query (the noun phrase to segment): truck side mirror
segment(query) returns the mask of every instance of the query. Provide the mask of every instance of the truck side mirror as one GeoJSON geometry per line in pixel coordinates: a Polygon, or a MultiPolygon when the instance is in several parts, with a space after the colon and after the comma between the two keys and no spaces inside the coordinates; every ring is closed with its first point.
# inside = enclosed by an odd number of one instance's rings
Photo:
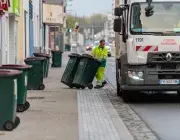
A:
{"type": "Polygon", "coordinates": [[[114,10],[114,15],[117,16],[122,16],[123,14],[123,9],[119,7],[116,7],[114,10]]]}
{"type": "Polygon", "coordinates": [[[114,19],[114,32],[121,32],[122,23],[122,19],[120,18],[116,19],[114,19]]]}

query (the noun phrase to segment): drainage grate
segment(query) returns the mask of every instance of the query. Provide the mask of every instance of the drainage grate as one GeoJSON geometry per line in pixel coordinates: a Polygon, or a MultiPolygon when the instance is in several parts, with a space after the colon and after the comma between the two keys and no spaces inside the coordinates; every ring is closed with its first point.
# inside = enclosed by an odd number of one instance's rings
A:
{"type": "Polygon", "coordinates": [[[38,100],[41,99],[45,99],[45,97],[29,97],[26,99],[34,99],[38,100]]]}

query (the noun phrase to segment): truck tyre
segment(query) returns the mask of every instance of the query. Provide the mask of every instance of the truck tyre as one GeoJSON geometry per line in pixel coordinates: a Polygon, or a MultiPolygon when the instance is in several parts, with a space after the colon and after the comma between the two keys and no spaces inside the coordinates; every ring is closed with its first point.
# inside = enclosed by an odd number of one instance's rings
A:
{"type": "Polygon", "coordinates": [[[120,77],[118,76],[120,75],[119,72],[119,63],[117,59],[116,62],[116,84],[117,88],[116,86],[117,92],[117,96],[122,96],[122,94],[119,81],[120,77]]]}
{"type": "Polygon", "coordinates": [[[140,95],[141,97],[141,93],[138,91],[122,91],[122,97],[123,101],[127,103],[132,102],[140,102],[141,100],[140,95]]]}
{"type": "Polygon", "coordinates": [[[125,103],[129,103],[131,100],[131,96],[130,91],[123,91],[122,94],[122,98],[125,103]]]}

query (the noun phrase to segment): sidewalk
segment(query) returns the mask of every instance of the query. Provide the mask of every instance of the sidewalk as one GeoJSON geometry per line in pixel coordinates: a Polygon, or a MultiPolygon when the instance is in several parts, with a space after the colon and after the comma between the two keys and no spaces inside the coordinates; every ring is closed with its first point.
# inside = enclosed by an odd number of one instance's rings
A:
{"type": "MultiPolygon", "coordinates": [[[[20,125],[12,132],[0,132],[0,140],[78,140],[78,120],[77,97],[77,91],[73,89],[68,88],[59,81],[63,73],[65,66],[63,63],[63,68],[51,68],[48,79],[47,77],[44,82],[47,88],[43,91],[28,91],[28,101],[30,102],[31,106],[29,110],[25,112],[17,115],[20,117],[21,121],[20,125]]],[[[67,58],[67,54],[64,54],[64,58],[67,58]]]]}
{"type": "Polygon", "coordinates": [[[87,89],[83,90],[70,89],[65,85],[60,82],[60,80],[67,62],[68,58],[68,53],[65,52],[63,55],[63,61],[64,63],[62,68],[51,68],[49,76],[45,81],[46,89],[43,91],[28,91],[28,101],[30,102],[31,106],[29,110],[25,112],[17,115],[20,117],[21,121],[20,125],[12,132],[0,132],[0,140],[133,140],[132,136],[125,126],[123,122],[114,108],[109,99],[107,95],[108,89],[111,89],[110,85],[108,85],[103,89],[98,90],[94,89],[90,90],[87,89]]]}

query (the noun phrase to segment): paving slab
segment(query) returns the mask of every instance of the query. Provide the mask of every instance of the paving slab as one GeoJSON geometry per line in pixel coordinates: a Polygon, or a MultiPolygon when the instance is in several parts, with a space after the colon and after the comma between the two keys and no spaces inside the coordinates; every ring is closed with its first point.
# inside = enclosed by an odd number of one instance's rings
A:
{"type": "MultiPolygon", "coordinates": [[[[44,82],[47,88],[43,91],[28,91],[28,101],[30,102],[31,106],[27,112],[21,113],[16,114],[20,117],[21,121],[20,125],[16,129],[11,132],[0,132],[0,140],[79,140],[78,123],[78,119],[77,96],[77,91],[74,89],[70,89],[68,88],[60,82],[61,77],[63,73],[66,63],[63,63],[63,68],[51,68],[48,79],[47,77],[44,82]]],[[[63,59],[68,59],[67,53],[63,53],[63,59]]]]}
{"type": "Polygon", "coordinates": [[[106,93],[106,89],[94,89],[92,90],[78,90],[78,104],[79,124],[79,140],[133,140],[133,138],[116,111],[110,101],[106,93]]]}

